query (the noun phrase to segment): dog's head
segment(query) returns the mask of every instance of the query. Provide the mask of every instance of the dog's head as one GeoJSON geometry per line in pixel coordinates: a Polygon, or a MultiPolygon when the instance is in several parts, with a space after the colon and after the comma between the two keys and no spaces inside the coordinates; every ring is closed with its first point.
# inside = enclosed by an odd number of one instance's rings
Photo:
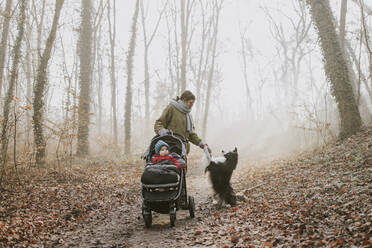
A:
{"type": "Polygon", "coordinates": [[[223,156],[227,159],[225,160],[237,160],[238,158],[238,154],[237,147],[235,147],[235,149],[233,151],[227,152],[222,151],[223,156]]]}

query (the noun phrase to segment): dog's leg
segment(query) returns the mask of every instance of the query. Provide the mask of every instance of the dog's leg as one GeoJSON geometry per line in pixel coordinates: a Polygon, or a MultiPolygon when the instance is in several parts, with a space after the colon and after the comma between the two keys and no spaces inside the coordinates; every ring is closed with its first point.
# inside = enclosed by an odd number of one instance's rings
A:
{"type": "Polygon", "coordinates": [[[219,208],[224,208],[226,205],[224,199],[223,200],[220,196],[217,204],[218,209],[219,208]]]}
{"type": "Polygon", "coordinates": [[[219,201],[219,198],[217,193],[214,193],[212,197],[213,201],[212,202],[213,205],[217,205],[219,201]]]}
{"type": "Polygon", "coordinates": [[[229,182],[229,186],[225,194],[225,198],[226,202],[232,206],[236,206],[236,196],[234,191],[230,183],[229,182]]]}

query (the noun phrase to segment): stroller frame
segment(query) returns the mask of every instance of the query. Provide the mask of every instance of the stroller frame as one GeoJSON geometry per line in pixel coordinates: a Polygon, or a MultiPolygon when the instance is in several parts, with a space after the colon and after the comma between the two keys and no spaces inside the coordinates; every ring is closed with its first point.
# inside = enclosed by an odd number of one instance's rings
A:
{"type": "MultiPolygon", "coordinates": [[[[195,218],[195,204],[193,196],[187,196],[186,181],[186,169],[182,169],[179,174],[179,179],[177,183],[157,184],[147,185],[149,184],[142,184],[142,190],[141,194],[142,198],[142,215],[145,222],[145,226],[149,229],[152,225],[152,211],[164,214],[169,214],[170,218],[170,225],[175,227],[176,213],[180,208],[184,209],[188,209],[191,218],[195,218]]],[[[146,159],[147,165],[151,162],[152,155],[154,154],[154,145],[158,140],[173,141],[172,144],[178,143],[178,147],[175,148],[170,145],[171,152],[176,150],[180,156],[184,159],[187,167],[187,161],[185,145],[186,140],[182,135],[171,132],[169,135],[161,136],[158,135],[153,138],[150,145],[142,158],[146,159]]],[[[169,167],[173,165],[165,165],[169,167]]]]}

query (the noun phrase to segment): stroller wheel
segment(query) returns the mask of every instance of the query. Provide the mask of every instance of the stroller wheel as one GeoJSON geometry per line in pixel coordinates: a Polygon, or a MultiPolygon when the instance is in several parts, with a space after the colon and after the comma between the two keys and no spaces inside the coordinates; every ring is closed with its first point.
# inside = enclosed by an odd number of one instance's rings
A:
{"type": "Polygon", "coordinates": [[[176,216],[176,209],[172,209],[170,212],[170,223],[171,227],[174,227],[175,226],[176,216]]]}
{"type": "Polygon", "coordinates": [[[144,218],[146,228],[150,228],[152,225],[152,214],[151,210],[147,208],[144,206],[143,206],[142,210],[143,220],[144,218]]]}
{"type": "Polygon", "coordinates": [[[145,223],[146,228],[150,228],[152,225],[152,215],[151,210],[150,212],[144,213],[143,216],[145,223]]]}
{"type": "Polygon", "coordinates": [[[188,201],[189,200],[188,206],[190,217],[193,218],[195,217],[195,206],[194,197],[190,196],[189,197],[188,201]]]}

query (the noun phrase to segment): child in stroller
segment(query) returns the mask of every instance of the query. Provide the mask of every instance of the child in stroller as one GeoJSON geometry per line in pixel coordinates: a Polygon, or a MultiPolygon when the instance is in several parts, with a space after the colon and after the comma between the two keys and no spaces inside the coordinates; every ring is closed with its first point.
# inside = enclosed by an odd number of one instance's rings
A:
{"type": "Polygon", "coordinates": [[[152,163],[155,164],[164,161],[170,161],[180,169],[182,169],[186,168],[185,162],[178,154],[173,152],[174,153],[169,154],[169,145],[165,142],[163,140],[159,140],[155,145],[155,154],[152,158],[152,163]]]}
{"type": "Polygon", "coordinates": [[[164,214],[169,214],[170,218],[171,226],[174,226],[176,218],[176,212],[179,208],[188,209],[190,213],[190,217],[193,218],[195,209],[194,198],[191,196],[187,196],[186,185],[186,170],[187,166],[186,149],[182,136],[178,137],[173,134],[161,136],[158,135],[153,138],[149,147],[143,156],[146,161],[146,166],[143,174],[141,178],[142,186],[142,214],[147,228],[152,225],[152,211],[164,214]]]}

